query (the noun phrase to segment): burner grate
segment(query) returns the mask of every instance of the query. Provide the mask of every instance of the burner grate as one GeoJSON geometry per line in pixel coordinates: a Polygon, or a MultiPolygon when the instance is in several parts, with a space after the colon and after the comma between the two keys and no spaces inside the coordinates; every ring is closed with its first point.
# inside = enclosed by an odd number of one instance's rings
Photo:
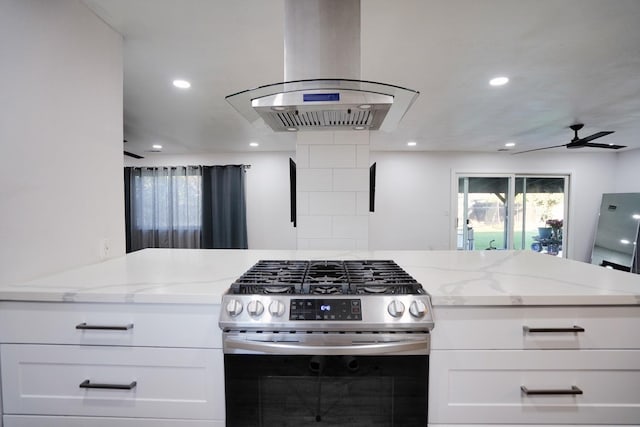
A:
{"type": "Polygon", "coordinates": [[[230,293],[239,294],[300,294],[323,295],[358,294],[382,295],[387,294],[426,294],[421,285],[394,262],[389,260],[352,260],[348,261],[328,260],[318,261],[288,260],[261,260],[250,269],[231,285],[230,293]]]}

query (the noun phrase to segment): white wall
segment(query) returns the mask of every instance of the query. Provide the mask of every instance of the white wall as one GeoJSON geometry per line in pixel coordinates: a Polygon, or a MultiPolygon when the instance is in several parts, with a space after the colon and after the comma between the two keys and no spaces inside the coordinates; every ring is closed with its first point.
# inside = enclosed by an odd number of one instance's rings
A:
{"type": "Polygon", "coordinates": [[[111,256],[122,255],[125,249],[123,207],[122,158],[122,38],[77,0],[1,0],[0,8],[0,284],[33,278],[44,274],[100,261],[100,240],[108,238],[111,256]]]}
{"type": "MultiPolygon", "coordinates": [[[[484,173],[559,173],[571,175],[570,200],[570,225],[568,247],[568,257],[584,261],[589,260],[602,193],[616,191],[615,171],[620,161],[614,153],[534,153],[518,156],[502,153],[370,152],[371,162],[377,162],[376,211],[370,216],[369,249],[449,249],[452,229],[450,218],[452,172],[484,173]]],[[[132,166],[155,166],[199,164],[252,164],[251,169],[246,173],[249,247],[259,249],[280,248],[287,249],[296,247],[296,231],[289,222],[289,195],[288,160],[295,153],[283,152],[258,152],[254,153],[231,153],[211,155],[161,155],[153,154],[142,160],[127,159],[126,164],[132,166]]]]}
{"type": "Polygon", "coordinates": [[[142,159],[125,158],[126,166],[164,166],[199,165],[250,164],[251,168],[246,172],[246,189],[248,245],[250,249],[296,249],[296,230],[290,221],[289,157],[295,159],[294,152],[258,152],[256,153],[227,153],[192,155],[151,154],[142,159]]]}
{"type": "Polygon", "coordinates": [[[452,173],[458,172],[475,173],[553,173],[570,174],[569,223],[567,253],[569,258],[586,261],[590,255],[602,193],[614,191],[615,186],[616,154],[604,153],[534,153],[516,156],[504,153],[371,152],[371,161],[377,163],[376,193],[376,209],[370,219],[370,248],[374,250],[381,249],[449,249],[452,232],[451,210],[452,184],[452,173]]]}
{"type": "Polygon", "coordinates": [[[639,149],[617,153],[617,164],[615,177],[616,181],[615,191],[610,191],[617,193],[625,193],[640,192],[640,149],[639,149]]]}

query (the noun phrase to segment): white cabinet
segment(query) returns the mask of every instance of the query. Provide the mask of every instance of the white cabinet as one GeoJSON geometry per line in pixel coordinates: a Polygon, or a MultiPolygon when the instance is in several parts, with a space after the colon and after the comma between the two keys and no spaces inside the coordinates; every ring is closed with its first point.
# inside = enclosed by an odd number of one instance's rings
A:
{"type": "Polygon", "coordinates": [[[432,423],[472,423],[479,420],[486,423],[557,424],[595,423],[604,425],[617,424],[632,424],[640,420],[640,351],[617,350],[597,351],[578,351],[469,350],[465,351],[440,351],[432,353],[431,362],[440,368],[431,372],[430,382],[431,388],[429,415],[432,423]],[[548,391],[552,394],[537,394],[548,391]]]}
{"type": "Polygon", "coordinates": [[[36,343],[59,344],[141,346],[201,348],[222,348],[221,332],[217,324],[218,320],[219,306],[175,304],[122,304],[76,303],[22,302],[0,302],[0,343],[36,343]]]}
{"type": "Polygon", "coordinates": [[[8,415],[4,417],[5,422],[3,427],[113,427],[225,427],[224,421],[218,420],[192,420],[170,419],[145,419],[110,417],[76,417],[67,416],[63,417],[47,416],[32,416],[8,415]]]}
{"type": "Polygon", "coordinates": [[[3,344],[0,348],[1,362],[3,369],[3,391],[5,412],[17,414],[66,415],[89,415],[135,417],[211,419],[224,412],[224,402],[214,399],[224,393],[222,354],[215,350],[129,347],[111,346],[79,346],[3,344]]]}
{"type": "Polygon", "coordinates": [[[107,426],[111,427],[174,426],[210,427],[224,425],[224,368],[218,319],[218,306],[173,304],[112,304],[4,302],[0,304],[0,355],[2,371],[3,410],[5,427],[41,425],[54,426],[107,426]]]}
{"type": "Polygon", "coordinates": [[[437,349],[605,349],[640,349],[640,307],[625,306],[563,307],[459,307],[438,307],[436,314],[436,326],[432,335],[432,348],[437,349]]]}
{"type": "Polygon", "coordinates": [[[429,425],[433,427],[476,425],[587,425],[640,425],[640,307],[438,307],[435,312],[436,326],[432,335],[432,349],[430,357],[429,402],[429,425]]]}

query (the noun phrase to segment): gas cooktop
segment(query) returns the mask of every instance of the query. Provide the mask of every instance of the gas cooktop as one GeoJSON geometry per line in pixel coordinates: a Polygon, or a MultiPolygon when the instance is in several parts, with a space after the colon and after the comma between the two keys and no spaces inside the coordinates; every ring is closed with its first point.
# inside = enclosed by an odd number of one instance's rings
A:
{"type": "Polygon", "coordinates": [[[398,295],[421,294],[425,293],[421,285],[394,262],[389,260],[361,260],[339,261],[328,260],[318,261],[305,261],[297,260],[287,261],[263,260],[256,264],[231,285],[230,294],[308,294],[312,295],[381,294],[398,295]]]}

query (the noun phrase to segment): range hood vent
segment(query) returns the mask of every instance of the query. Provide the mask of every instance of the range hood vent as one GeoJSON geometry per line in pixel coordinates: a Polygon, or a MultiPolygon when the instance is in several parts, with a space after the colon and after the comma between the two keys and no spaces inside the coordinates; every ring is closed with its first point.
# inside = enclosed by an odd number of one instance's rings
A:
{"type": "Polygon", "coordinates": [[[389,84],[360,80],[361,49],[360,0],[284,0],[284,82],[264,86],[227,96],[226,100],[249,121],[253,122],[261,118],[274,130],[279,132],[311,130],[394,130],[418,95],[416,91],[389,84]]]}
{"type": "Polygon", "coordinates": [[[346,79],[318,79],[278,83],[240,92],[226,97],[227,101],[251,123],[261,118],[275,131],[282,132],[312,130],[393,130],[418,95],[418,92],[396,86],[381,83],[346,79]]]}

